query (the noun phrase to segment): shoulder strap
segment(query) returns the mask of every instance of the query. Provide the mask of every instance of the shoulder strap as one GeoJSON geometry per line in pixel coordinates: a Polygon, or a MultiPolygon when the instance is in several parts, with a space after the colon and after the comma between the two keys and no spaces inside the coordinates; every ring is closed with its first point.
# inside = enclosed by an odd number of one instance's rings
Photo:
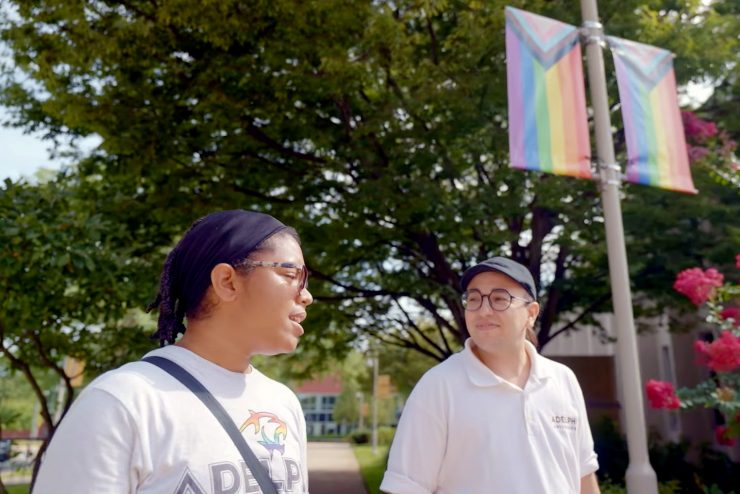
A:
{"type": "Polygon", "coordinates": [[[186,370],[174,362],[166,358],[155,356],[142,358],[142,360],[157,366],[177,379],[195,394],[214,415],[228,434],[241,454],[252,474],[264,494],[278,494],[276,489],[267,471],[254,454],[231,418],[222,406],[200,382],[186,370]]]}

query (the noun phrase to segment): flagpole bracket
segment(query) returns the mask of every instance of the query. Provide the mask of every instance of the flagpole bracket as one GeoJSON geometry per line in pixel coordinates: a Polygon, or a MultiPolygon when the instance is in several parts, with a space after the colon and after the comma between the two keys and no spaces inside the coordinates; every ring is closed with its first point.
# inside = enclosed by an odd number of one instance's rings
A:
{"type": "Polygon", "coordinates": [[[598,171],[599,181],[602,187],[615,186],[618,188],[622,185],[623,176],[621,172],[621,168],[617,162],[609,163],[605,163],[599,160],[594,163],[598,171]]]}
{"type": "Polygon", "coordinates": [[[603,25],[597,21],[587,21],[589,20],[583,22],[583,24],[579,31],[583,43],[587,45],[595,43],[604,48],[607,46],[605,37],[603,33],[603,25]]]}

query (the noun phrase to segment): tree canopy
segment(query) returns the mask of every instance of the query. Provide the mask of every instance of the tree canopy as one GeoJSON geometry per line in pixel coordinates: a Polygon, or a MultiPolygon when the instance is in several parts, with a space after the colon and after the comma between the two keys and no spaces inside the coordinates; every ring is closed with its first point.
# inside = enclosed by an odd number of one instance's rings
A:
{"type": "MultiPolygon", "coordinates": [[[[299,358],[318,358],[347,347],[358,335],[371,335],[441,361],[457,348],[466,334],[458,284],[463,269],[492,254],[508,254],[528,266],[539,282],[542,310],[538,329],[541,343],[611,307],[598,186],[588,181],[517,171],[508,168],[503,5],[500,1],[355,2],[274,0],[263,2],[172,0],[159,1],[9,0],[0,36],[12,51],[12,66],[5,69],[0,100],[13,111],[13,124],[45,132],[48,137],[99,135],[101,146],[77,164],[75,194],[95,205],[88,214],[137,240],[116,254],[155,263],[193,219],[214,209],[239,207],[270,212],[300,231],[316,297],[299,358]]],[[[625,213],[634,288],[651,296],[666,293],[665,279],[690,257],[720,262],[717,250],[738,250],[738,236],[729,232],[740,210],[735,192],[703,178],[708,174],[698,164],[694,171],[702,193],[697,199],[639,187],[625,188],[625,213]],[[712,227],[700,243],[683,244],[687,228],[706,221],[712,227]]],[[[724,85],[737,82],[738,18],[724,4],[693,1],[601,1],[600,15],[608,33],[674,50],[679,83],[702,80],[724,85]]],[[[527,1],[525,9],[577,25],[581,22],[571,1],[527,1]]],[[[149,272],[136,287],[137,294],[154,292],[155,276],[149,272]]],[[[610,77],[610,94],[616,112],[616,87],[610,77]]],[[[22,280],[29,289],[38,281],[22,280]]]]}

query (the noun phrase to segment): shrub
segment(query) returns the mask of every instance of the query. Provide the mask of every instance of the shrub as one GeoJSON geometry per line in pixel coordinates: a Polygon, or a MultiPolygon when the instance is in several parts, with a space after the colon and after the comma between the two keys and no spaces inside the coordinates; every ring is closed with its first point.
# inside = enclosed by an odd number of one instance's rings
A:
{"type": "Polygon", "coordinates": [[[370,439],[370,435],[368,431],[364,430],[357,430],[350,435],[350,439],[352,443],[357,444],[367,444],[370,439]]]}
{"type": "Polygon", "coordinates": [[[391,445],[395,432],[395,428],[386,426],[384,427],[378,427],[378,444],[385,445],[391,445]]]}
{"type": "MultiPolygon", "coordinates": [[[[653,438],[649,447],[650,461],[660,482],[659,487],[660,494],[699,494],[703,493],[720,494],[738,493],[731,489],[737,489],[737,480],[740,476],[740,463],[733,462],[726,454],[712,449],[706,445],[699,448],[698,462],[694,464],[686,460],[691,449],[689,443],[660,443],[653,438]]],[[[626,442],[613,420],[605,418],[594,425],[593,432],[596,452],[599,456],[600,469],[597,473],[602,489],[602,494],[619,494],[625,492],[623,487],[628,458],[626,442]]]]}
{"type": "Polygon", "coordinates": [[[617,423],[613,420],[605,417],[593,426],[594,448],[597,455],[600,467],[596,474],[601,482],[621,482],[624,478],[628,463],[628,455],[626,442],[619,431],[617,423]]]}

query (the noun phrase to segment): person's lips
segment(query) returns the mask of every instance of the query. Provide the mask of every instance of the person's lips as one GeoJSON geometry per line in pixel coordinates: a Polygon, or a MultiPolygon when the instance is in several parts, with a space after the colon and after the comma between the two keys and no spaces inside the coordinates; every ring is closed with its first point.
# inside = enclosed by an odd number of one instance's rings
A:
{"type": "Polygon", "coordinates": [[[299,324],[300,324],[306,319],[307,315],[307,313],[303,311],[300,312],[292,313],[289,317],[291,320],[299,324]]]}
{"type": "Polygon", "coordinates": [[[494,330],[500,327],[498,323],[487,321],[483,322],[475,323],[474,327],[478,330],[485,331],[490,330],[494,330]]]}
{"type": "Polygon", "coordinates": [[[294,323],[297,328],[298,332],[297,336],[301,336],[304,332],[304,330],[301,324],[306,318],[307,316],[306,312],[303,311],[299,312],[293,313],[288,317],[294,323]]]}

